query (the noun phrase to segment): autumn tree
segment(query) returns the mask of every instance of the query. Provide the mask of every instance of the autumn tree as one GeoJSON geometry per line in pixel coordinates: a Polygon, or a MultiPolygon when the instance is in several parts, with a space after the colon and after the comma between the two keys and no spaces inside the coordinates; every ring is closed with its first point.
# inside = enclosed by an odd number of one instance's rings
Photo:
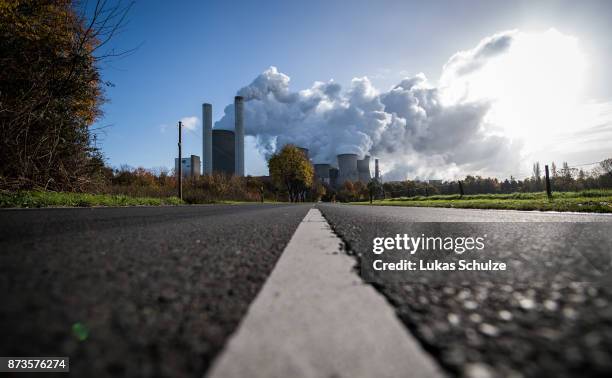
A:
{"type": "Polygon", "coordinates": [[[320,182],[316,182],[313,186],[311,191],[312,195],[314,201],[319,201],[324,197],[325,197],[327,193],[327,189],[324,184],[320,182]]]}
{"type": "Polygon", "coordinates": [[[600,162],[600,166],[604,173],[612,177],[612,158],[608,158],[600,162]]]}
{"type": "Polygon", "coordinates": [[[312,165],[302,151],[293,145],[286,145],[269,159],[268,164],[270,175],[277,186],[286,190],[289,196],[290,202],[297,202],[304,198],[306,191],[312,186],[314,174],[314,170],[312,165]]]}
{"type": "Polygon", "coordinates": [[[90,143],[91,132],[90,127],[101,114],[100,106],[104,101],[99,65],[102,60],[117,54],[100,50],[113,36],[121,26],[129,7],[116,2],[101,1],[85,16],[79,12],[77,3],[67,0],[0,0],[0,94],[0,187],[9,189],[36,188],[59,190],[86,190],[103,168],[101,153],[90,143]]]}
{"type": "Polygon", "coordinates": [[[382,186],[378,179],[374,178],[369,181],[367,185],[368,193],[368,197],[371,204],[375,198],[379,196],[382,190],[382,186]]]}

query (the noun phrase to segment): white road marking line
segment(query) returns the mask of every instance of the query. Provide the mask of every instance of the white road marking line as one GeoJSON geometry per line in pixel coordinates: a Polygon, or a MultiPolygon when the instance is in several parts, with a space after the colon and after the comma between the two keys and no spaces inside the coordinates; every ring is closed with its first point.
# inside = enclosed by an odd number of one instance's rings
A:
{"type": "Polygon", "coordinates": [[[208,378],[270,377],[443,377],[437,365],[399,321],[393,309],[380,294],[369,285],[363,283],[353,269],[356,260],[340,251],[340,240],[331,230],[318,209],[311,209],[297,229],[262,289],[252,304],[241,324],[209,371],[208,378]]]}

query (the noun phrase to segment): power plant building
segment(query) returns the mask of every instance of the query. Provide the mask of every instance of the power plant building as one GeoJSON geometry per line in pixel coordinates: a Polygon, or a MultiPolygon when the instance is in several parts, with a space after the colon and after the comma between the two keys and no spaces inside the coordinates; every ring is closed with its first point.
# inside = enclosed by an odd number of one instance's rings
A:
{"type": "MultiPolygon", "coordinates": [[[[200,170],[200,157],[195,155],[191,155],[190,157],[184,158],[181,159],[181,164],[182,176],[185,177],[195,178],[200,176],[201,171],[200,170]]],[[[179,159],[175,157],[175,171],[178,175],[179,167],[179,159]]]]}
{"type": "Polygon", "coordinates": [[[330,186],[335,188],[336,186],[337,188],[339,184],[338,179],[339,175],[339,171],[337,168],[333,167],[332,166],[329,170],[329,174],[330,186]]]}
{"type": "Polygon", "coordinates": [[[240,96],[236,96],[234,100],[235,118],[234,130],[212,129],[212,105],[207,103],[203,104],[202,109],[203,129],[203,157],[204,155],[203,167],[205,174],[218,173],[222,173],[230,175],[244,176],[244,99],[240,96]]]}
{"type": "Polygon", "coordinates": [[[212,171],[216,173],[222,173],[230,175],[234,175],[236,171],[235,168],[235,135],[233,131],[229,130],[214,129],[212,132],[212,160],[213,162],[212,171]]]}
{"type": "Polygon", "coordinates": [[[370,160],[370,156],[366,155],[363,159],[357,161],[358,179],[360,182],[364,183],[368,183],[371,179],[370,171],[369,168],[370,160]]]}
{"type": "Polygon", "coordinates": [[[330,171],[331,167],[330,164],[314,164],[315,175],[318,180],[323,183],[331,184],[330,179],[330,171]]]}
{"type": "MultiPolygon", "coordinates": [[[[370,156],[366,155],[363,159],[358,159],[358,154],[339,154],[337,157],[338,168],[333,167],[331,164],[325,163],[314,164],[315,176],[320,182],[329,184],[332,187],[337,188],[342,187],[345,181],[360,182],[366,185],[372,178],[369,167],[370,163],[370,156]]],[[[378,165],[378,159],[376,159],[376,168],[378,165]]]]}
{"type": "Polygon", "coordinates": [[[341,154],[337,156],[339,171],[338,184],[342,185],[346,181],[351,181],[353,182],[358,181],[357,158],[357,154],[341,154]]]}
{"type": "MultiPolygon", "coordinates": [[[[203,134],[203,174],[221,173],[239,176],[245,176],[244,161],[244,99],[240,96],[234,96],[234,130],[212,129],[212,105],[207,103],[202,104],[203,134]]],[[[345,181],[368,183],[372,178],[370,171],[370,156],[366,155],[363,159],[358,159],[358,154],[337,154],[337,167],[332,161],[320,164],[314,164],[315,175],[319,181],[336,188],[341,187],[345,181]]],[[[183,159],[183,176],[200,176],[199,157],[192,155],[191,158],[183,159]]],[[[375,178],[380,181],[380,172],[378,168],[378,159],[375,159],[375,178]]],[[[298,146],[298,147],[309,160],[309,151],[306,147],[298,146]]],[[[178,167],[178,159],[176,159],[176,167],[178,167]]]]}

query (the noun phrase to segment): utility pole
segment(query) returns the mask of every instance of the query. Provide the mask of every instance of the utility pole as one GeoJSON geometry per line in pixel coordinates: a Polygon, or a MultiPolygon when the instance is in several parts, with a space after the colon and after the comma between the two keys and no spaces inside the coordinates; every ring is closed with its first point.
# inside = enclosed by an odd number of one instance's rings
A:
{"type": "Polygon", "coordinates": [[[547,197],[550,199],[552,199],[552,195],[551,186],[549,175],[549,170],[548,165],[545,165],[545,177],[546,187],[547,197]]]}
{"type": "Polygon", "coordinates": [[[181,200],[183,199],[182,190],[182,123],[180,120],[178,123],[178,195],[181,200]]]}

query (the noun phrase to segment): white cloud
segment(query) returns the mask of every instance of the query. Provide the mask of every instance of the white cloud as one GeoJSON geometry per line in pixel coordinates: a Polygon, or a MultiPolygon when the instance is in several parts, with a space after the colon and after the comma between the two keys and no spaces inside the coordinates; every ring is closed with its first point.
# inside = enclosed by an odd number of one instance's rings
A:
{"type": "Polygon", "coordinates": [[[194,131],[198,128],[199,122],[199,121],[198,117],[194,116],[187,116],[189,117],[184,117],[180,119],[184,128],[194,131]]]}
{"type": "MultiPolygon", "coordinates": [[[[259,151],[269,154],[279,146],[290,143],[308,148],[314,161],[334,164],[336,155],[342,153],[369,154],[380,158],[387,179],[422,178],[452,178],[467,174],[500,175],[523,171],[522,164],[528,164],[529,147],[535,136],[554,134],[563,122],[591,119],[601,121],[601,116],[590,117],[570,105],[578,104],[584,60],[576,39],[553,30],[537,34],[528,34],[513,30],[486,37],[472,49],[455,53],[444,66],[438,87],[430,84],[423,73],[405,78],[388,91],[382,92],[375,88],[367,77],[353,79],[349,87],[344,89],[334,81],[316,82],[309,88],[299,91],[290,90],[290,78],[275,67],[270,67],[237,93],[245,97],[245,121],[246,133],[256,138],[259,151]]],[[[234,115],[231,103],[225,109],[225,116],[214,125],[218,128],[233,129],[234,115]]],[[[536,145],[542,146],[542,139],[536,139],[536,145]]],[[[573,130],[570,124],[562,130],[573,130]]]]}

